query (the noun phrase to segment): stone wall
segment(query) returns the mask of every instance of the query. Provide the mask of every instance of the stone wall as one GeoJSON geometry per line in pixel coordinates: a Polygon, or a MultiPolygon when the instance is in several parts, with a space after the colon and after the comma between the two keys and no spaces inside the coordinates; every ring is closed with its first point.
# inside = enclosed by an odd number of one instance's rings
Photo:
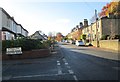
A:
{"type": "MultiPolygon", "coordinates": [[[[119,50],[120,51],[119,47],[120,49],[120,41],[118,40],[100,40],[99,42],[99,46],[100,48],[104,48],[118,51],[119,50]]],[[[92,41],[93,46],[97,47],[97,41],[92,41]]]]}
{"type": "Polygon", "coordinates": [[[107,35],[111,35],[109,34],[116,35],[120,35],[120,32],[117,30],[120,29],[119,23],[120,21],[120,19],[107,19],[103,18],[102,21],[102,27],[103,25],[102,30],[102,34],[107,35]]]}

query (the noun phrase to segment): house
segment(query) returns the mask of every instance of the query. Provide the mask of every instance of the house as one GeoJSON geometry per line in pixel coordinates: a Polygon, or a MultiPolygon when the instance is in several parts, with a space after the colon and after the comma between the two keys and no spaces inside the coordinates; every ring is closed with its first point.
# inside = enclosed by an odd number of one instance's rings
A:
{"type": "Polygon", "coordinates": [[[32,39],[38,39],[43,40],[47,40],[47,35],[46,35],[40,31],[37,31],[29,37],[32,39]]]}
{"type": "Polygon", "coordinates": [[[101,18],[95,22],[88,26],[83,28],[82,31],[82,33],[86,35],[86,39],[90,41],[93,41],[97,39],[99,40],[103,38],[102,37],[107,35],[110,36],[120,35],[119,28],[120,30],[120,22],[119,24],[120,20],[120,19],[108,18],[104,17],[102,18],[101,18]]]}
{"type": "Polygon", "coordinates": [[[79,25],[75,25],[77,26],[75,27],[70,31],[72,32],[67,35],[69,39],[76,40],[80,40],[81,38],[80,37],[82,34],[82,30],[83,28],[88,26],[88,20],[86,19],[84,19],[84,26],[82,22],[81,21],[79,25]]]}
{"type": "Polygon", "coordinates": [[[23,25],[18,24],[14,19],[14,18],[9,15],[3,8],[0,8],[0,33],[1,31],[0,35],[2,40],[10,40],[15,39],[19,36],[17,35],[23,35],[21,36],[27,37],[28,35],[28,31],[21,26],[23,25]]]}

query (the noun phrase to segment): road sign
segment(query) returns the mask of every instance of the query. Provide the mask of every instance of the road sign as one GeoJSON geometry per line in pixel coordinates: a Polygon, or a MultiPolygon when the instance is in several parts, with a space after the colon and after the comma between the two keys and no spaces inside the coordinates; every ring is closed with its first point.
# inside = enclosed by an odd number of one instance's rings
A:
{"type": "Polygon", "coordinates": [[[6,48],[6,54],[12,54],[10,55],[15,54],[22,54],[22,50],[21,47],[17,47],[15,48],[6,48]]]}

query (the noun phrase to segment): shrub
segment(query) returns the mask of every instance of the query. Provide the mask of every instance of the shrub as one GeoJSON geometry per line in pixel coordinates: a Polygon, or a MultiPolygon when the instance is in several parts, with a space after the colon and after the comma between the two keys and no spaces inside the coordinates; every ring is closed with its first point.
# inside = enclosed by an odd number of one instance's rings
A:
{"type": "Polygon", "coordinates": [[[109,35],[102,35],[101,40],[107,40],[107,37],[109,37],[109,35]]]}
{"type": "Polygon", "coordinates": [[[120,41],[120,35],[115,35],[115,39],[119,39],[120,41]]]}
{"type": "Polygon", "coordinates": [[[50,48],[48,47],[52,44],[51,43],[50,41],[46,41],[42,43],[40,40],[27,39],[23,38],[24,39],[10,40],[2,41],[2,51],[6,51],[6,48],[21,47],[23,51],[25,51],[35,49],[42,49],[45,48],[43,49],[50,48]]]}

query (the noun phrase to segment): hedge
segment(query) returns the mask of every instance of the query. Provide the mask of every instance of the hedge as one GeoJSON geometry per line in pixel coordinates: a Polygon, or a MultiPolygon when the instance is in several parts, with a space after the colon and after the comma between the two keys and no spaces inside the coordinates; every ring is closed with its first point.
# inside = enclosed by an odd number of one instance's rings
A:
{"type": "Polygon", "coordinates": [[[8,40],[2,41],[2,51],[6,51],[6,48],[21,47],[23,51],[26,51],[36,49],[45,49],[50,47],[51,43],[50,41],[45,41],[41,42],[41,40],[27,39],[19,39],[15,40],[8,40]]]}

